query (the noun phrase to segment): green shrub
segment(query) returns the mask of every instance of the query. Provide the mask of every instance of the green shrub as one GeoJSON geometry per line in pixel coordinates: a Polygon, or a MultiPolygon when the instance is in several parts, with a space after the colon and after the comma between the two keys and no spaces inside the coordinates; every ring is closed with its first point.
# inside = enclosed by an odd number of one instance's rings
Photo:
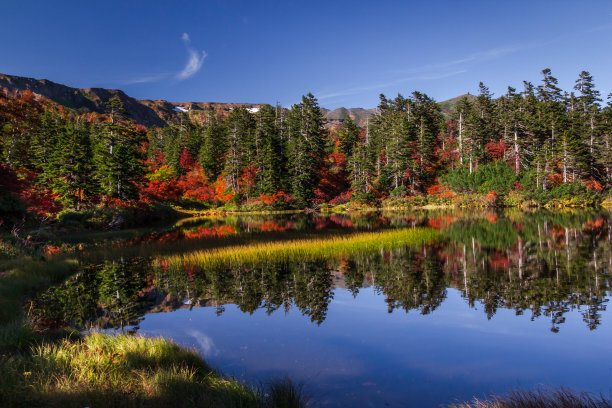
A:
{"type": "Polygon", "coordinates": [[[457,192],[480,193],[486,194],[490,191],[494,191],[499,195],[505,195],[510,191],[516,180],[516,176],[514,170],[504,162],[498,161],[488,164],[479,166],[471,173],[464,168],[448,172],[440,178],[440,182],[457,192]]]}

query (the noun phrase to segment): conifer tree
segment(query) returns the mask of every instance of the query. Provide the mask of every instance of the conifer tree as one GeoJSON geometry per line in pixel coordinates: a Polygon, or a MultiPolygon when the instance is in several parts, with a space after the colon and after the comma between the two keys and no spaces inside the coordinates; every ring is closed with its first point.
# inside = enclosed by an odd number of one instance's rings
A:
{"type": "Polygon", "coordinates": [[[325,138],[324,119],[315,97],[310,93],[302,97],[302,103],[293,106],[287,117],[288,145],[287,143],[289,173],[291,177],[291,191],[299,206],[310,206],[314,195],[312,191],[318,180],[318,172],[321,165],[325,146],[325,138]]]}
{"type": "Polygon", "coordinates": [[[268,105],[264,105],[257,114],[256,119],[255,137],[256,145],[256,157],[258,181],[258,187],[259,191],[268,195],[276,193],[281,187],[281,175],[282,171],[283,153],[281,149],[279,129],[277,127],[276,113],[274,109],[268,105]]]}
{"type": "Polygon", "coordinates": [[[53,167],[48,170],[52,176],[50,185],[55,192],[59,194],[64,204],[71,208],[80,209],[87,200],[98,190],[92,175],[94,167],[90,132],[90,128],[87,122],[81,119],[66,122],[58,138],[55,151],[51,154],[53,167]]]}
{"type": "Polygon", "coordinates": [[[121,199],[130,199],[137,198],[138,192],[137,186],[144,174],[144,159],[141,146],[145,136],[144,131],[137,130],[132,127],[124,114],[122,103],[118,98],[111,98],[106,104],[108,113],[107,121],[103,122],[97,133],[98,143],[96,149],[96,163],[102,190],[108,196],[121,199]]]}
{"type": "Polygon", "coordinates": [[[207,114],[207,119],[203,133],[202,144],[198,156],[200,163],[203,168],[206,175],[210,180],[214,180],[221,175],[224,165],[224,155],[226,150],[227,136],[227,128],[211,108],[207,114]]]}
{"type": "Polygon", "coordinates": [[[342,123],[339,128],[338,131],[339,152],[343,154],[347,159],[352,155],[352,150],[356,145],[359,138],[360,132],[358,127],[353,120],[347,117],[342,123]]]}

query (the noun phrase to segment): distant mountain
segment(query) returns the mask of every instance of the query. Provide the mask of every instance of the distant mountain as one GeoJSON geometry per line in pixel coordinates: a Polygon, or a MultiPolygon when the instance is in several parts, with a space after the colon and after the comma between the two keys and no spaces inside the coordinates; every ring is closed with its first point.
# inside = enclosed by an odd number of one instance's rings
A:
{"type": "Polygon", "coordinates": [[[377,109],[351,108],[345,108],[341,107],[333,110],[329,110],[324,108],[321,109],[325,117],[331,125],[340,125],[345,119],[350,119],[356,122],[359,127],[365,127],[368,119],[372,117],[375,113],[377,109]]]}
{"type": "Polygon", "coordinates": [[[100,88],[89,88],[83,89],[70,87],[44,79],[36,79],[10,75],[0,74],[0,89],[5,88],[12,91],[18,91],[29,90],[71,110],[81,113],[94,112],[103,113],[107,110],[105,104],[111,97],[116,97],[121,100],[126,111],[134,121],[147,127],[156,126],[164,126],[168,123],[178,118],[181,111],[187,110],[189,115],[197,121],[202,121],[206,111],[211,105],[221,116],[226,116],[232,108],[239,106],[251,109],[261,107],[263,104],[199,102],[170,102],[162,100],[138,100],[127,95],[123,91],[100,88]],[[176,109],[180,107],[184,109],[176,109]]]}
{"type": "MultiPolygon", "coordinates": [[[[186,111],[192,120],[202,123],[205,117],[207,110],[211,107],[224,118],[234,107],[244,107],[251,110],[259,109],[264,104],[238,103],[192,102],[171,102],[163,100],[138,100],[129,96],[120,90],[99,88],[74,88],[47,80],[0,74],[0,89],[5,88],[12,91],[18,91],[29,90],[79,113],[94,112],[103,113],[107,110],[105,104],[111,97],[116,97],[121,100],[127,112],[134,121],[147,127],[156,126],[163,126],[178,119],[181,111],[186,111]]],[[[330,125],[335,126],[339,125],[345,120],[350,119],[356,122],[358,126],[365,127],[368,120],[376,113],[376,109],[352,108],[343,107],[332,110],[320,108],[330,125]]],[[[474,95],[466,94],[439,103],[446,120],[454,113],[457,104],[461,98],[475,99],[474,95]]]]}
{"type": "Polygon", "coordinates": [[[460,100],[465,97],[470,101],[476,100],[476,96],[472,95],[468,93],[438,103],[442,111],[443,117],[447,120],[451,119],[456,110],[456,107],[460,100]]]}

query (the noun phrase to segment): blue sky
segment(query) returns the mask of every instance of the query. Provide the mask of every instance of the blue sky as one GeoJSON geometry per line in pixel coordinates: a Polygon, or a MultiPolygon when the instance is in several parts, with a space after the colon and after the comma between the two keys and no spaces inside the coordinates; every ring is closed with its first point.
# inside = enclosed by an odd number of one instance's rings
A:
{"type": "Polygon", "coordinates": [[[380,93],[392,96],[419,90],[440,101],[468,92],[477,93],[478,81],[482,81],[497,95],[503,94],[509,84],[520,89],[523,80],[539,83],[542,68],[550,67],[564,89],[569,90],[581,70],[588,70],[593,75],[598,89],[605,95],[612,92],[612,2],[608,1],[397,1],[169,1],[25,1],[4,2],[0,27],[0,72],[10,74],[46,79],[76,87],[118,88],[139,99],[265,103],[288,105],[298,102],[302,94],[312,92],[324,107],[376,107],[380,93]]]}

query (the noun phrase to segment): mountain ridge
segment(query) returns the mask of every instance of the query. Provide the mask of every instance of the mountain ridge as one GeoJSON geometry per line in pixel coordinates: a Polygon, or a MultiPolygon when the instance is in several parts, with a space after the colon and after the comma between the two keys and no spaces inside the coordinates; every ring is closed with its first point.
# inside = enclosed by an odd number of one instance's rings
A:
{"type": "MultiPolygon", "coordinates": [[[[11,91],[20,91],[29,90],[54,102],[78,113],[96,112],[103,114],[106,110],[106,101],[113,97],[119,98],[123,104],[126,111],[136,123],[149,127],[157,126],[162,127],[178,119],[181,108],[186,109],[191,119],[201,123],[205,120],[207,111],[211,108],[222,117],[227,116],[234,107],[244,107],[250,109],[260,108],[266,104],[254,103],[186,102],[174,102],[161,99],[144,99],[140,100],[127,95],[123,90],[100,88],[77,88],[57,83],[47,79],[38,79],[0,73],[0,89],[5,89],[11,91]]],[[[342,107],[331,110],[322,107],[321,111],[331,126],[339,125],[348,118],[356,122],[358,126],[365,127],[369,118],[376,114],[376,108],[369,109],[363,108],[346,108],[342,107]]],[[[466,95],[462,95],[439,103],[446,119],[450,118],[454,107],[459,99],[466,95]]]]}

